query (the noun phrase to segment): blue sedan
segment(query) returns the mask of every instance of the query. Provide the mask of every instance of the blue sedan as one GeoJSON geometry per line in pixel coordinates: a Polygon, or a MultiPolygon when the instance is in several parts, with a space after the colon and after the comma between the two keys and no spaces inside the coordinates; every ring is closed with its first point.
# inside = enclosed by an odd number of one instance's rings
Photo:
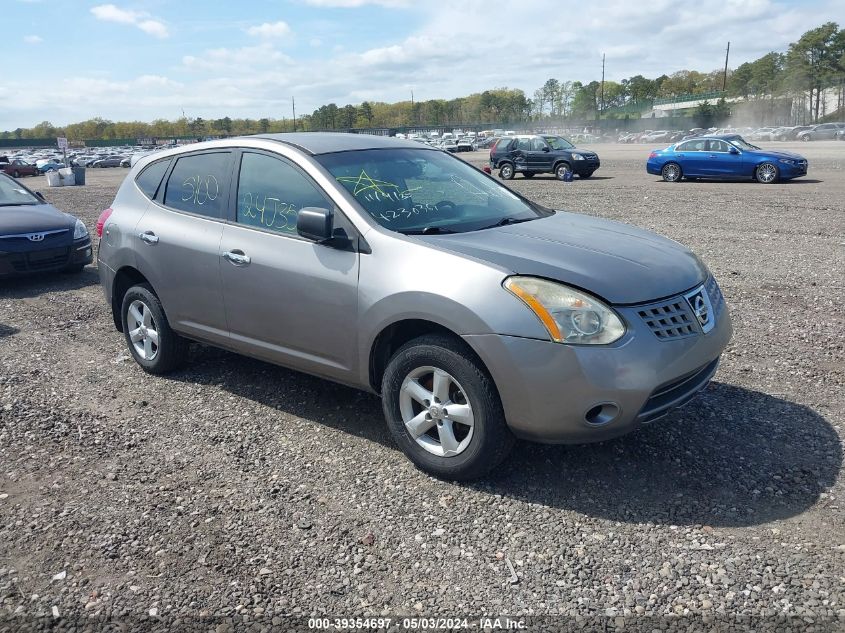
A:
{"type": "Polygon", "coordinates": [[[693,179],[701,178],[724,179],[749,179],[768,184],[807,175],[808,162],[803,156],[789,152],[764,150],[747,142],[740,135],[720,135],[699,137],[682,141],[664,149],[651,151],[647,163],[648,174],[660,175],[666,182],[679,182],[682,178],[693,179]]]}

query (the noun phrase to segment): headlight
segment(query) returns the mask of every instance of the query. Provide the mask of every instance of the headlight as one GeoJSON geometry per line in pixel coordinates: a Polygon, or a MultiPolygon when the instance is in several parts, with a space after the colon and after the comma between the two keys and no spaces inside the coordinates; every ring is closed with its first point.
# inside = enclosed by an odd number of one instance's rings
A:
{"type": "Polygon", "coordinates": [[[585,160],[584,156],[582,155],[573,153],[571,156],[572,156],[572,159],[577,161],[580,160],[585,160]]]}
{"type": "Polygon", "coordinates": [[[565,285],[538,278],[515,276],[506,279],[503,284],[506,289],[522,300],[544,325],[553,341],[560,343],[587,344],[606,344],[613,343],[624,335],[625,327],[621,320],[612,309],[594,297],[565,285]]]}
{"type": "Polygon", "coordinates": [[[83,222],[77,219],[74,229],[73,239],[76,240],[81,239],[87,236],[88,232],[83,222]]]}
{"type": "Polygon", "coordinates": [[[791,159],[779,159],[779,162],[792,165],[796,162],[795,161],[791,159]]]}

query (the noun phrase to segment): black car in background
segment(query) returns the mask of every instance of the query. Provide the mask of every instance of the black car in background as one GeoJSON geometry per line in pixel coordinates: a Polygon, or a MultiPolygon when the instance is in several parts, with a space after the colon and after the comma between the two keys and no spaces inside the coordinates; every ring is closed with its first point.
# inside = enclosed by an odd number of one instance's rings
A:
{"type": "Polygon", "coordinates": [[[0,174],[0,278],[43,272],[58,271],[78,272],[92,262],[92,245],[86,226],[75,217],[58,210],[46,202],[41,195],[33,192],[5,174],[0,174]]]}
{"type": "Polygon", "coordinates": [[[589,178],[600,166],[599,156],[593,151],[578,148],[563,137],[548,135],[518,135],[509,137],[503,137],[490,149],[490,169],[499,169],[499,175],[502,179],[509,180],[517,173],[522,173],[524,177],[530,178],[539,173],[552,173],[560,180],[570,179],[572,173],[577,174],[582,178],[589,178]]]}

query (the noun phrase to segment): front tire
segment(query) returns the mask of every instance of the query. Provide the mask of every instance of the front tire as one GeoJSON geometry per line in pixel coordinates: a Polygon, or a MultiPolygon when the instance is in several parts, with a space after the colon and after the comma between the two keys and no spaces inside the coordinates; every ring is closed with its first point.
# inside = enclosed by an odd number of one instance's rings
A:
{"type": "Polygon", "coordinates": [[[778,182],[779,178],[779,171],[776,165],[770,162],[766,162],[759,165],[758,166],[755,171],[755,177],[758,182],[762,184],[772,184],[778,182]]]}
{"type": "Polygon", "coordinates": [[[663,180],[667,182],[680,182],[683,176],[682,170],[679,164],[673,162],[669,162],[662,167],[661,174],[663,180]]]}
{"type": "Polygon", "coordinates": [[[130,352],[135,360],[148,374],[164,374],[172,371],[182,364],[186,356],[187,348],[187,341],[174,332],[171,328],[159,299],[147,283],[131,287],[124,296],[121,309],[123,331],[130,352]]]}
{"type": "Polygon", "coordinates": [[[468,347],[460,340],[441,335],[425,335],[407,343],[398,350],[388,364],[382,382],[383,409],[389,430],[402,451],[420,469],[436,477],[456,481],[476,479],[488,473],[503,461],[513,446],[514,438],[507,426],[501,402],[492,379],[468,347]]]}
{"type": "Polygon", "coordinates": [[[513,165],[509,163],[505,163],[500,166],[499,177],[504,180],[509,180],[513,179],[515,172],[513,165]]]}
{"type": "Polygon", "coordinates": [[[554,172],[557,179],[563,181],[570,177],[568,175],[571,171],[570,165],[567,163],[559,163],[555,168],[554,172]]]}

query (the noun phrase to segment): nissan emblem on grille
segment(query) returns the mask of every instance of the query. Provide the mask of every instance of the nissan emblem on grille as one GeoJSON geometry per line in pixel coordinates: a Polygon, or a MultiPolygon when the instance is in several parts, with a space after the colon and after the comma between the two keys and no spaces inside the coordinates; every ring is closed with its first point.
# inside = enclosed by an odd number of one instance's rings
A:
{"type": "Polygon", "coordinates": [[[713,310],[709,295],[706,291],[704,286],[700,286],[692,292],[685,295],[685,298],[703,332],[706,333],[712,329],[715,323],[713,316],[713,310]]]}
{"type": "Polygon", "coordinates": [[[45,233],[33,233],[27,235],[28,239],[33,242],[38,242],[43,241],[45,237],[45,233]]]}

